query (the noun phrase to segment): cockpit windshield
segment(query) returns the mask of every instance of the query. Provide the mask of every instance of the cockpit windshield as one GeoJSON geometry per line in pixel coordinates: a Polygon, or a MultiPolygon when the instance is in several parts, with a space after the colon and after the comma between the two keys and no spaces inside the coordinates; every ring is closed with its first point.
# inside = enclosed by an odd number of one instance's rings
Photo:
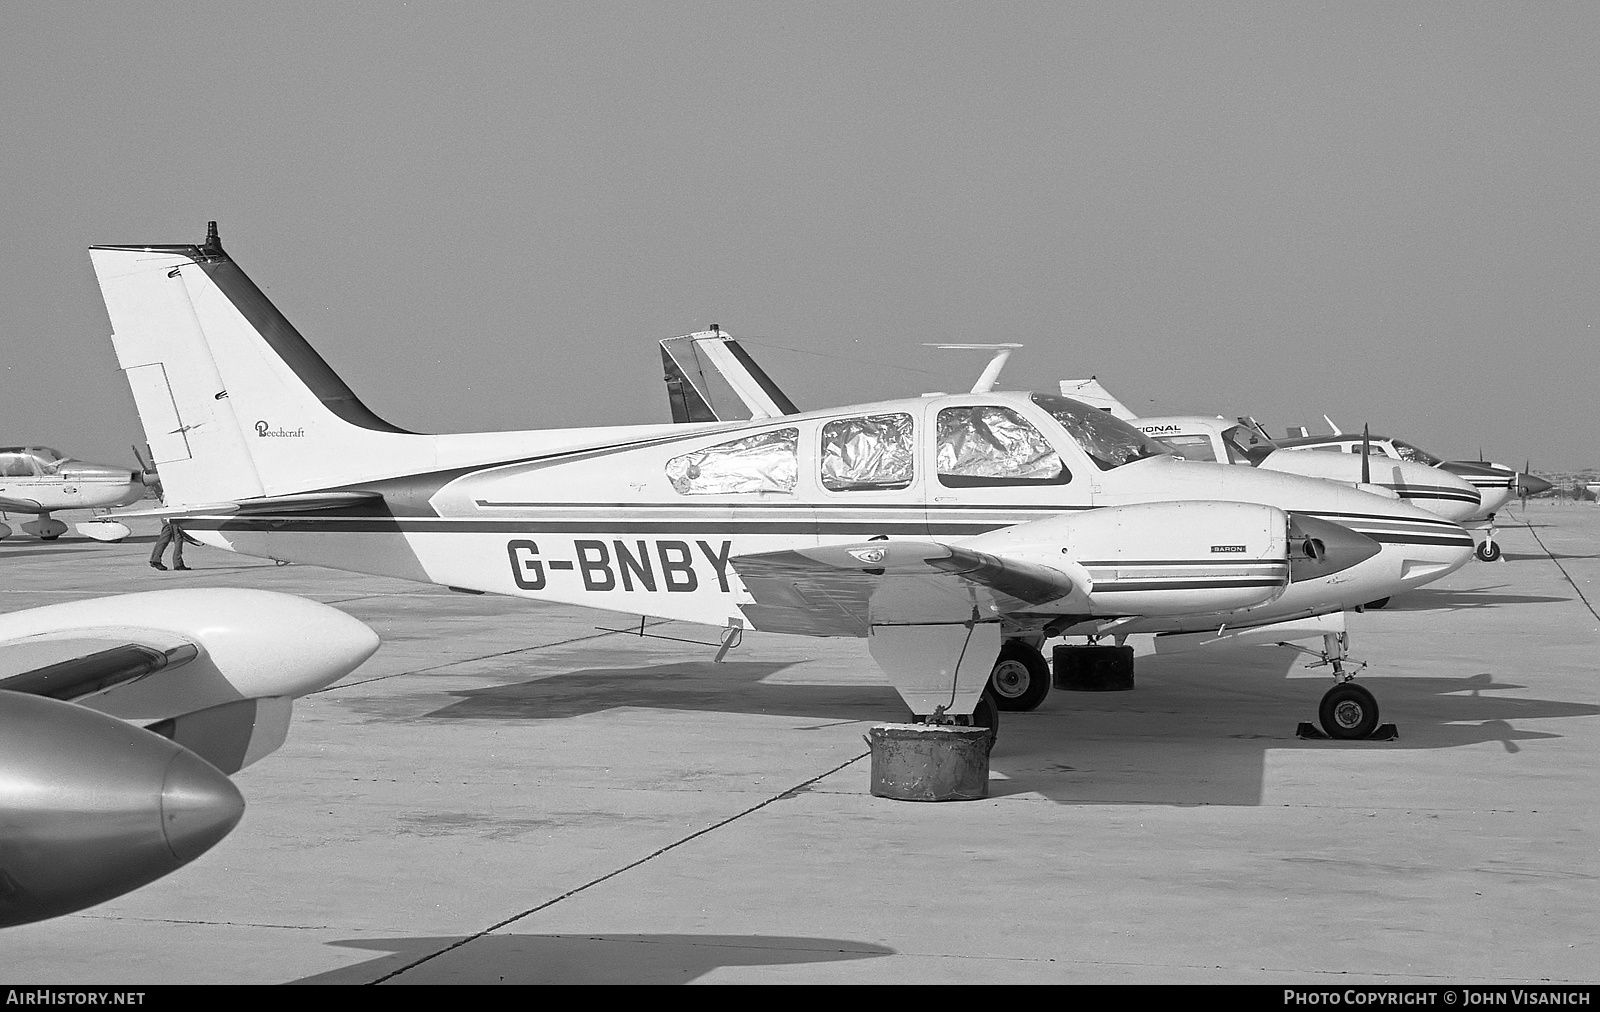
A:
{"type": "Polygon", "coordinates": [[[1418,447],[1400,440],[1395,439],[1391,441],[1401,459],[1430,466],[1438,466],[1443,460],[1418,447]]]}
{"type": "Polygon", "coordinates": [[[1032,394],[1033,401],[1052,415],[1079,446],[1101,470],[1110,470],[1133,461],[1158,456],[1173,456],[1173,449],[1146,436],[1131,425],[1107,412],[1059,395],[1032,394]]]}
{"type": "Polygon", "coordinates": [[[59,466],[68,461],[54,449],[43,447],[10,446],[12,447],[0,447],[0,476],[11,477],[21,477],[39,474],[51,475],[56,473],[59,466]]]}

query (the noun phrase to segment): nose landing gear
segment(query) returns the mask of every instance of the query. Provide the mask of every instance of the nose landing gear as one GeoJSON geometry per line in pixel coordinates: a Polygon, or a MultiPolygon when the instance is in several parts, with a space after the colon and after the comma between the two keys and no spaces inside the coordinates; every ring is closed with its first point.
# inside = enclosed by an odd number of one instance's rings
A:
{"type": "Polygon", "coordinates": [[[1355,672],[1365,667],[1365,662],[1351,661],[1348,655],[1348,632],[1323,634],[1324,644],[1319,660],[1311,662],[1307,667],[1331,666],[1336,683],[1322,698],[1318,710],[1320,729],[1308,722],[1299,723],[1296,735],[1303,739],[1377,740],[1393,740],[1399,737],[1395,724],[1379,724],[1379,707],[1375,696],[1367,689],[1354,683],[1355,672]],[[1346,664],[1353,664],[1356,670],[1346,671],[1346,664]]]}
{"type": "Polygon", "coordinates": [[[1502,552],[1495,539],[1497,532],[1494,522],[1494,518],[1491,514],[1488,518],[1490,525],[1486,531],[1484,540],[1475,548],[1475,555],[1480,561],[1493,562],[1501,558],[1502,552]]]}

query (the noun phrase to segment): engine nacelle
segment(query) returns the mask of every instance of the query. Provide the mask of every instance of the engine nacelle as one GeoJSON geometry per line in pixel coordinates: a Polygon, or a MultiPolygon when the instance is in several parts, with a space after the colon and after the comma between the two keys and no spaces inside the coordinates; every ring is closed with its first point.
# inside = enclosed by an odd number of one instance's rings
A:
{"type": "Polygon", "coordinates": [[[1109,507],[1012,526],[965,541],[962,547],[1058,569],[1086,590],[1090,615],[1166,615],[1232,611],[1268,603],[1282,594],[1290,580],[1290,538],[1288,514],[1276,507],[1248,502],[1181,501],[1109,507]]]}
{"type": "Polygon", "coordinates": [[[51,640],[114,643],[151,640],[163,633],[198,647],[198,656],[188,662],[83,698],[82,705],[129,720],[162,720],[241,700],[297,697],[325,686],[353,670],[376,651],[380,640],[367,625],[325,604],[285,594],[248,589],[214,588],[172,590],[113,596],[48,606],[0,616],[0,641],[45,644],[51,640]]]}
{"type": "Polygon", "coordinates": [[[244,800],[228,778],[189,751],[153,733],[69,702],[0,690],[0,874],[0,926],[22,924],[83,909],[135,889],[193,860],[227,835],[243,814],[244,800]]]}

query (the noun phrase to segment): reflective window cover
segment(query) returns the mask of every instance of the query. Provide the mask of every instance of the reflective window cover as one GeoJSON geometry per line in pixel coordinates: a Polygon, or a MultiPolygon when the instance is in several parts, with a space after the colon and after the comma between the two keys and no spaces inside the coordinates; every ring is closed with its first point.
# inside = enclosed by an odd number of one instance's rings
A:
{"type": "Polygon", "coordinates": [[[823,486],[830,491],[840,491],[906,488],[913,480],[913,462],[912,417],[908,414],[895,413],[833,420],[822,428],[820,473],[823,486]]]}
{"type": "Polygon", "coordinates": [[[676,492],[685,495],[700,495],[767,491],[792,492],[797,485],[798,469],[797,449],[798,428],[786,428],[750,436],[672,458],[666,465],[666,473],[676,492]]]}
{"type": "Polygon", "coordinates": [[[1109,470],[1133,461],[1155,456],[1171,455],[1171,449],[1148,437],[1128,423],[1108,413],[1068,398],[1049,394],[1033,394],[1032,400],[1051,414],[1101,470],[1109,470]]]}
{"type": "Polygon", "coordinates": [[[1071,478],[1058,455],[1041,433],[1014,411],[1005,407],[986,405],[944,409],[938,413],[937,469],[940,483],[948,487],[976,487],[1030,484],[1065,484],[1071,478]]]}
{"type": "Polygon", "coordinates": [[[1210,437],[1206,435],[1180,435],[1176,436],[1164,436],[1159,441],[1173,448],[1178,455],[1187,460],[1215,462],[1216,458],[1210,437]]]}

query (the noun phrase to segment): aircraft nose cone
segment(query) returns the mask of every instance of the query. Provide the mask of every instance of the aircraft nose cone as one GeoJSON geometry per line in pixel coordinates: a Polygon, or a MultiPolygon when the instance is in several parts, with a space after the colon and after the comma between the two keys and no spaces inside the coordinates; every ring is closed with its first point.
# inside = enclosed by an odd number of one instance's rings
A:
{"type": "Polygon", "coordinates": [[[1554,487],[1551,482],[1525,472],[1517,475],[1516,480],[1519,490],[1523,493],[1529,495],[1537,495],[1548,491],[1554,487]]]}
{"type": "Polygon", "coordinates": [[[1335,522],[1300,514],[1291,514],[1290,537],[1306,539],[1316,545],[1314,558],[1305,547],[1297,552],[1291,550],[1290,567],[1292,581],[1299,581],[1327,576],[1352,567],[1378,554],[1383,547],[1376,540],[1335,522]]]}
{"type": "Polygon", "coordinates": [[[162,828],[168,846],[179,865],[191,861],[221,840],[237,823],[244,812],[244,800],[234,784],[221,772],[191,752],[183,750],[176,754],[168,765],[161,795],[162,828]]]}

